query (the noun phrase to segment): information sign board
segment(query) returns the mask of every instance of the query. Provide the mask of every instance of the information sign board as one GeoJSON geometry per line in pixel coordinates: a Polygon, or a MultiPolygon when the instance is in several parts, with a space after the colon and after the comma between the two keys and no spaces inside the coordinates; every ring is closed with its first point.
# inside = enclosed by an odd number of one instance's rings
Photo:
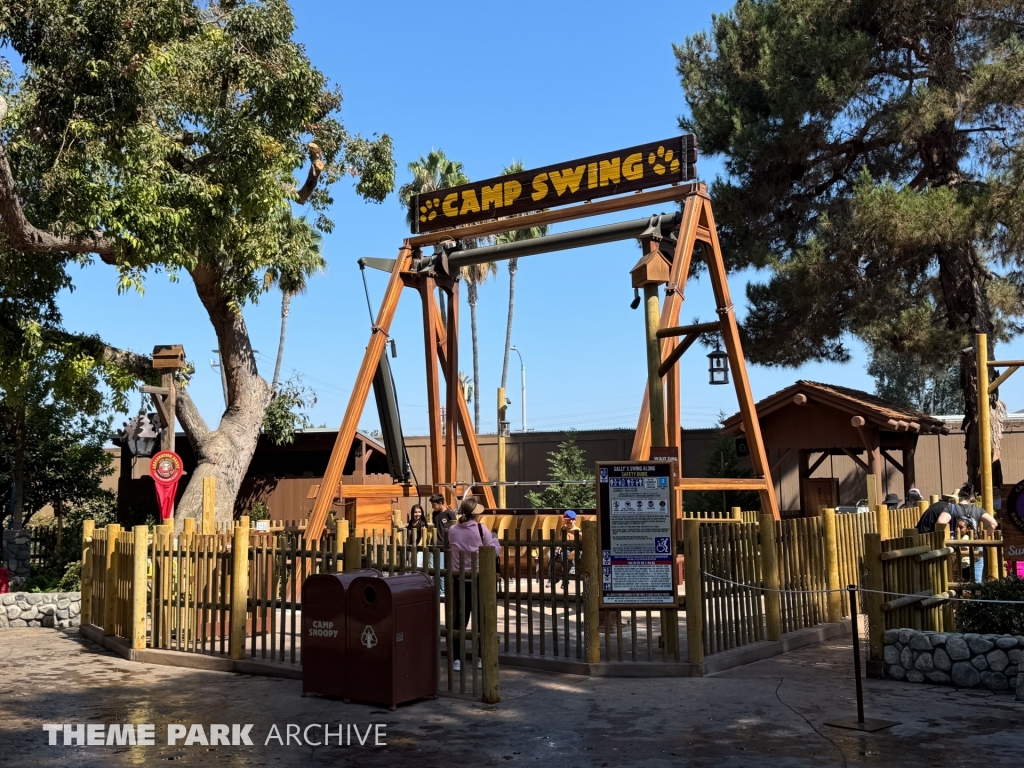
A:
{"type": "Polygon", "coordinates": [[[675,606],[676,599],[675,543],[674,539],[675,495],[672,485],[672,463],[667,461],[641,462],[599,462],[597,466],[599,541],[602,574],[601,605],[606,608],[646,608],[675,606]]]}

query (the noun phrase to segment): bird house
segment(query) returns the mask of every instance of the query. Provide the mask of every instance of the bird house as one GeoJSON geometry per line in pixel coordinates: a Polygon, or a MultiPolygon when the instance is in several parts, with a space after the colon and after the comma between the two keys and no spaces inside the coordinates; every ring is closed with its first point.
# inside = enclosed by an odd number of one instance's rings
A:
{"type": "Polygon", "coordinates": [[[668,282],[670,274],[670,264],[667,258],[662,254],[658,248],[654,248],[647,253],[630,271],[632,279],[632,287],[637,288],[652,284],[656,285],[668,282]]]}
{"type": "Polygon", "coordinates": [[[158,345],[154,347],[152,355],[152,365],[154,369],[182,369],[186,367],[185,357],[185,353],[182,345],[158,345]]]}

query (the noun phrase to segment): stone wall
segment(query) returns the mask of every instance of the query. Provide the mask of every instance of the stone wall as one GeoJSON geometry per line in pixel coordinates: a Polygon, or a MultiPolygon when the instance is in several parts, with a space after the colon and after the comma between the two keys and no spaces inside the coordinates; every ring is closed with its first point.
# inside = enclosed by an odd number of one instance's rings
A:
{"type": "Polygon", "coordinates": [[[33,593],[17,592],[0,594],[0,628],[11,627],[74,627],[80,624],[81,592],[55,593],[33,593]]]}
{"type": "Polygon", "coordinates": [[[3,530],[2,552],[0,552],[0,566],[8,569],[11,573],[11,584],[16,587],[21,584],[23,580],[28,578],[30,569],[31,531],[25,528],[3,530]]]}
{"type": "Polygon", "coordinates": [[[924,632],[908,629],[886,630],[884,637],[884,658],[886,674],[891,678],[913,682],[928,682],[965,688],[984,688],[996,692],[1015,693],[1018,700],[1024,701],[1024,636],[924,632]]]}

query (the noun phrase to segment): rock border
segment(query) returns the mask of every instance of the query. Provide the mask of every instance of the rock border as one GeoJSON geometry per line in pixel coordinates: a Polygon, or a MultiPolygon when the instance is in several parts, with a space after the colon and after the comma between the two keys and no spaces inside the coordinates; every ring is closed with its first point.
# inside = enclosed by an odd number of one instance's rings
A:
{"type": "Polygon", "coordinates": [[[998,693],[1014,693],[1018,701],[1024,701],[1024,636],[963,633],[941,633],[908,629],[894,629],[885,631],[883,654],[886,675],[891,678],[908,682],[950,685],[960,688],[982,688],[998,693]]]}
{"type": "Polygon", "coordinates": [[[81,592],[44,593],[15,592],[0,594],[0,628],[17,627],[47,627],[62,628],[79,626],[81,609],[81,592]]]}

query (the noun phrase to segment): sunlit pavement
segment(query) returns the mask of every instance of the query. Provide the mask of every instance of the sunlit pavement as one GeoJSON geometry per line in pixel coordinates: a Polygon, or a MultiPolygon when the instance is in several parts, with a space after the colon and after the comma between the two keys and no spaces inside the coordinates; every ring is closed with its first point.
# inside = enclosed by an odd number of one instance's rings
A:
{"type": "MultiPolygon", "coordinates": [[[[1024,735],[1024,706],[1010,696],[884,681],[865,680],[867,716],[900,721],[898,726],[872,734],[834,729],[823,722],[855,713],[850,641],[829,642],[706,678],[658,679],[595,679],[512,670],[502,672],[502,702],[495,706],[448,697],[401,706],[396,713],[384,708],[302,696],[300,682],[131,663],[106,652],[69,630],[0,629],[0,766],[213,765],[280,766],[478,766],[515,764],[565,766],[818,766],[827,765],[972,766],[1019,765],[1024,735]],[[155,746],[61,746],[48,746],[44,723],[154,723],[155,746]],[[354,725],[362,735],[372,723],[382,723],[385,746],[372,746],[374,734],[361,747],[352,731],[344,727],[352,746],[284,745],[265,741],[274,724],[285,740],[288,725],[354,725]],[[195,724],[251,724],[252,746],[168,746],[166,740],[168,724],[195,724]]],[[[322,727],[307,730],[311,741],[322,740],[322,727]]]]}

